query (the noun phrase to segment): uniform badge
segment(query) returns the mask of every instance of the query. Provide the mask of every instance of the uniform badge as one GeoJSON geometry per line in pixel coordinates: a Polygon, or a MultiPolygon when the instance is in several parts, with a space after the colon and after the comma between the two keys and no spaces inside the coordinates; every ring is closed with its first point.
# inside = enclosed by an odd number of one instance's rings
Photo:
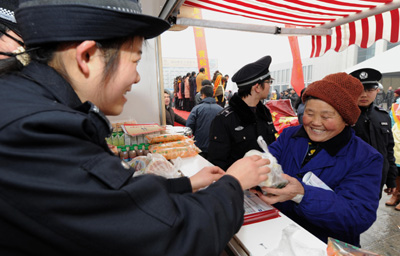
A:
{"type": "Polygon", "coordinates": [[[389,124],[386,122],[381,122],[382,127],[383,126],[387,126],[389,124]]]}
{"type": "Polygon", "coordinates": [[[368,73],[364,71],[359,74],[359,78],[363,80],[368,78],[368,73]]]}
{"type": "Polygon", "coordinates": [[[240,131],[244,129],[244,127],[243,126],[239,126],[234,129],[236,131],[240,131]]]}

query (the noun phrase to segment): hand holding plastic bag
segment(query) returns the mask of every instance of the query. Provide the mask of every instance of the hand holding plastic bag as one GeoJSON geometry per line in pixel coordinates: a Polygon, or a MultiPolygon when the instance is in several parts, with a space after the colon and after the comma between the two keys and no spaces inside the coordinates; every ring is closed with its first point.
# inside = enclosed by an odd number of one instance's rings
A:
{"type": "Polygon", "coordinates": [[[258,155],[265,159],[269,159],[271,164],[267,165],[271,170],[271,171],[268,175],[268,179],[258,185],[261,187],[269,187],[280,188],[285,187],[288,182],[289,181],[285,179],[280,175],[284,173],[280,165],[277,161],[275,157],[269,152],[266,142],[263,140],[262,136],[259,136],[257,140],[257,141],[259,145],[264,151],[264,153],[261,152],[257,150],[251,150],[246,153],[245,156],[258,155]]]}

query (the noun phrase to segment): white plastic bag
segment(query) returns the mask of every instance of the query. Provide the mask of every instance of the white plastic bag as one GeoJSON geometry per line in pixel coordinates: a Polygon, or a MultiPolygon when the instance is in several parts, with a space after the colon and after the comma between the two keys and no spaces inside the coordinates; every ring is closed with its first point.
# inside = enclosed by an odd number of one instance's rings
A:
{"type": "Polygon", "coordinates": [[[260,187],[271,187],[280,188],[285,187],[288,182],[289,181],[285,179],[280,175],[284,173],[280,165],[277,161],[275,157],[268,151],[267,143],[263,140],[262,136],[259,136],[257,140],[257,141],[259,145],[264,151],[265,152],[261,152],[257,150],[251,150],[246,153],[245,156],[258,155],[259,155],[263,158],[268,159],[270,160],[270,164],[267,165],[271,170],[269,174],[268,175],[268,179],[264,181],[259,184],[260,187]]]}
{"type": "Polygon", "coordinates": [[[167,160],[160,154],[152,154],[150,153],[145,156],[139,156],[135,158],[129,162],[131,166],[135,169],[134,177],[139,175],[146,174],[153,174],[165,177],[166,178],[177,178],[183,176],[174,165],[167,160]]]}
{"type": "Polygon", "coordinates": [[[309,247],[310,246],[303,242],[297,237],[302,235],[300,227],[299,227],[294,224],[290,224],[282,230],[282,236],[279,245],[265,256],[327,256],[326,250],[322,249],[309,247]]]}

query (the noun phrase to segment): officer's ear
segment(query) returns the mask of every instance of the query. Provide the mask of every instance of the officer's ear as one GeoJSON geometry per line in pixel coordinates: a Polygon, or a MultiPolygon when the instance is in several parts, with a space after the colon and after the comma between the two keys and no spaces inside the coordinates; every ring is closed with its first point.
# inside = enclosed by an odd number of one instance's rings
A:
{"type": "Polygon", "coordinates": [[[82,72],[85,76],[89,76],[91,67],[95,65],[94,60],[98,58],[93,58],[96,53],[98,49],[96,45],[96,42],[92,40],[87,40],[77,45],[76,50],[76,60],[79,67],[82,72]]]}

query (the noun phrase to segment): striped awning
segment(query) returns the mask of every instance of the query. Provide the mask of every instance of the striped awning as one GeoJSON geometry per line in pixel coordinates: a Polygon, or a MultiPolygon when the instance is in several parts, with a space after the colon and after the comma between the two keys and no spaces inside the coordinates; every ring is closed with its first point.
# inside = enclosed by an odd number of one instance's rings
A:
{"type": "Polygon", "coordinates": [[[382,39],[395,43],[400,41],[399,34],[400,30],[399,25],[399,12],[400,0],[391,1],[385,0],[313,0],[301,0],[301,1],[289,0],[186,0],[183,5],[190,7],[200,8],[232,15],[237,15],[266,22],[266,24],[273,24],[276,26],[295,26],[296,28],[313,29],[321,29],[319,28],[331,29],[330,35],[312,35],[312,48],[311,57],[317,57],[332,49],[338,52],[344,50],[349,46],[355,44],[362,48],[366,48],[372,45],[376,41],[382,39]]]}

